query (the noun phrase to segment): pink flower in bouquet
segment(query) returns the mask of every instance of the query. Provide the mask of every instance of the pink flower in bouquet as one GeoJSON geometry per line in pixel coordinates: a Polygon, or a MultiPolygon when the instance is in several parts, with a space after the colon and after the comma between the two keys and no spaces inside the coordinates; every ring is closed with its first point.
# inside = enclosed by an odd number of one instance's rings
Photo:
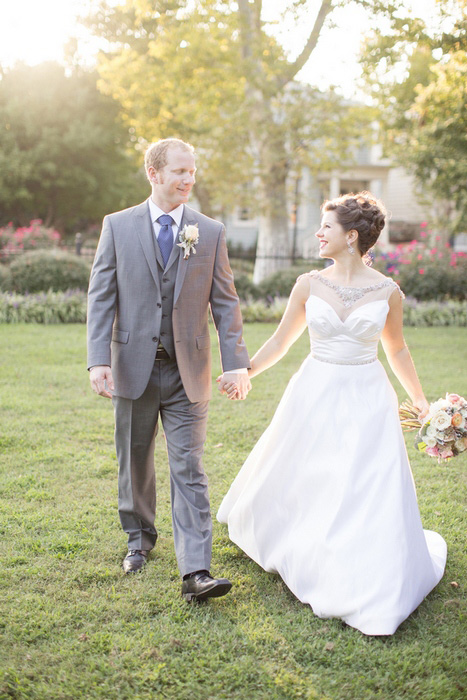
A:
{"type": "Polygon", "coordinates": [[[440,456],[439,450],[438,447],[427,447],[426,452],[428,454],[431,456],[437,457],[440,456]]]}
{"type": "Polygon", "coordinates": [[[449,447],[444,447],[440,452],[439,457],[442,459],[447,459],[454,456],[451,448],[449,447]]]}
{"type": "Polygon", "coordinates": [[[451,394],[447,394],[447,400],[452,403],[459,403],[463,400],[462,399],[459,395],[452,393],[451,394]]]}

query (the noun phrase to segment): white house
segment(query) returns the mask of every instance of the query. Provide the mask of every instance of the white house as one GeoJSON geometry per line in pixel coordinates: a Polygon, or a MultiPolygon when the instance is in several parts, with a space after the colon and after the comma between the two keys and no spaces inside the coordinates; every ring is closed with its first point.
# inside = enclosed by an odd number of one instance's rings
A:
{"type": "MultiPolygon", "coordinates": [[[[326,199],[330,199],[346,193],[368,190],[383,201],[389,214],[387,224],[379,240],[384,244],[409,241],[417,237],[420,230],[420,224],[426,220],[427,216],[426,210],[419,204],[415,195],[415,186],[412,176],[402,168],[391,166],[389,160],[381,157],[381,147],[377,144],[372,147],[361,148],[358,153],[355,165],[314,178],[309,171],[304,171],[299,183],[291,183],[291,191],[295,192],[298,206],[290,202],[289,231],[291,246],[295,238],[296,257],[312,258],[317,257],[318,247],[314,232],[319,229],[321,203],[326,199]]],[[[239,207],[225,218],[229,243],[249,248],[255,245],[258,231],[258,220],[248,209],[239,207]]]]}

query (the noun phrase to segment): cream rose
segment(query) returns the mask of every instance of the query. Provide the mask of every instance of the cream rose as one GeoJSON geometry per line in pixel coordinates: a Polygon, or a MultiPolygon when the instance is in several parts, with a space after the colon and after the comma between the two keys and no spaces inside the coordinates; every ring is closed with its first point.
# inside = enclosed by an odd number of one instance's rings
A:
{"type": "Polygon", "coordinates": [[[431,448],[436,446],[437,444],[437,442],[435,438],[430,436],[425,436],[424,441],[427,446],[431,448]]]}
{"type": "Polygon", "coordinates": [[[438,399],[437,401],[430,405],[430,409],[429,414],[430,418],[434,416],[438,412],[443,409],[447,408],[450,406],[450,402],[445,399],[438,399]]]}
{"type": "Polygon", "coordinates": [[[451,426],[451,416],[443,410],[439,410],[433,417],[431,421],[431,425],[438,431],[442,431],[451,426]]]}
{"type": "Polygon", "coordinates": [[[184,237],[186,241],[193,242],[197,242],[199,235],[198,227],[195,225],[187,225],[184,231],[184,237]]]}
{"type": "Polygon", "coordinates": [[[464,438],[460,438],[455,441],[454,446],[458,452],[462,452],[466,450],[467,446],[467,440],[464,438]]]}

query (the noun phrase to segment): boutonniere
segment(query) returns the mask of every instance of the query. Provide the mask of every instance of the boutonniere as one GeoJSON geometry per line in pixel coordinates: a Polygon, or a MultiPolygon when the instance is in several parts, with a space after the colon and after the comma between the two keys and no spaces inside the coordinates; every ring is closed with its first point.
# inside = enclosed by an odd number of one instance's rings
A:
{"type": "Polygon", "coordinates": [[[187,260],[191,252],[197,254],[194,246],[198,244],[199,239],[199,235],[198,224],[194,225],[185,225],[183,229],[180,231],[179,236],[180,243],[176,244],[180,247],[184,249],[184,259],[187,260]]]}

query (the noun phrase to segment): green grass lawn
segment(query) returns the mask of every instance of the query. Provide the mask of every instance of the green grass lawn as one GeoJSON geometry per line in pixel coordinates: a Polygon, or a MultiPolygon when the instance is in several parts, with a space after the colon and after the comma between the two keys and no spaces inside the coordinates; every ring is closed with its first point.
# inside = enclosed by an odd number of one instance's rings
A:
{"type": "MultiPolygon", "coordinates": [[[[111,403],[91,393],[85,368],[85,330],[83,326],[4,325],[0,327],[0,529],[2,540],[0,568],[0,698],[67,700],[89,699],[266,700],[285,698],[326,698],[330,700],[396,699],[452,700],[465,696],[466,620],[466,456],[441,464],[414,451],[411,434],[408,443],[424,525],[441,533],[448,543],[448,567],[443,581],[391,638],[369,638],[335,620],[321,620],[293,597],[278,576],[264,572],[229,541],[226,528],[215,522],[212,574],[228,576],[235,583],[231,593],[204,606],[188,605],[182,600],[171,534],[168,469],[163,440],[158,438],[156,450],[159,497],[157,522],[160,538],[143,574],[125,578],[120,567],[127,545],[117,517],[117,468],[113,443],[113,417],[111,403]]],[[[243,461],[270,420],[288,380],[308,352],[305,334],[277,367],[254,380],[254,388],[246,402],[230,402],[216,393],[212,401],[205,459],[213,514],[243,461]]],[[[406,335],[428,398],[432,401],[450,390],[467,396],[465,328],[408,328],[406,335]]],[[[245,326],[246,343],[252,353],[268,336],[274,326],[254,324],[245,326]]]]}

